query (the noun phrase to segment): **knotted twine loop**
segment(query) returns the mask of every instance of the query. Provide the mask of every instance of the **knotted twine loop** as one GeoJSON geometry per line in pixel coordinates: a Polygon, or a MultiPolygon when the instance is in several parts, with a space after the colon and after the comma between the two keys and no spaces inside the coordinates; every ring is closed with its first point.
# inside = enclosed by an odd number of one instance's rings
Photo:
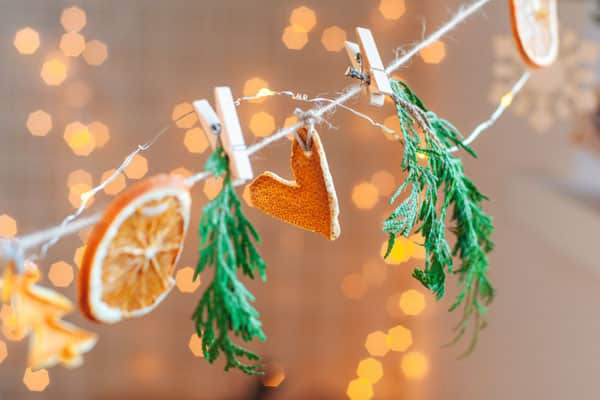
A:
{"type": "Polygon", "coordinates": [[[302,147],[305,154],[310,155],[312,148],[312,137],[314,133],[315,129],[315,124],[322,122],[322,117],[316,115],[311,111],[304,112],[301,108],[297,108],[294,112],[298,119],[304,123],[304,125],[307,129],[307,133],[306,140],[303,139],[297,131],[294,132],[294,136],[299,145],[302,147]]]}

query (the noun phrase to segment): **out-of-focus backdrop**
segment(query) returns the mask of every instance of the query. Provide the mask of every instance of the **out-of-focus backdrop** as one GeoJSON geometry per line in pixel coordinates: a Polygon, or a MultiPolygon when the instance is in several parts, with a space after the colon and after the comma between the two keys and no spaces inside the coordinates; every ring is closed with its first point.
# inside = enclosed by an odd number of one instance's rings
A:
{"type": "MultiPolygon", "coordinates": [[[[27,342],[0,341],[0,399],[319,399],[368,398],[372,390],[374,399],[532,399],[598,398],[600,347],[600,268],[597,241],[600,230],[600,139],[596,109],[596,86],[600,47],[593,17],[594,1],[560,1],[561,55],[556,65],[535,75],[500,121],[473,145],[480,159],[466,158],[466,171],[490,198],[485,208],[494,216],[496,249],[491,258],[491,275],[498,294],[475,352],[466,359],[457,359],[467,342],[443,349],[460,315],[446,313],[455,292],[438,302],[410,277],[412,268],[423,261],[407,247],[399,249],[389,265],[379,257],[385,237],[379,228],[387,212],[389,195],[401,181],[401,148],[373,126],[340,109],[330,120],[336,129],[320,128],[340,201],[342,236],[332,243],[247,209],[263,239],[261,251],[268,264],[268,282],[250,284],[269,340],[250,346],[272,365],[265,380],[224,372],[221,361],[212,366],[199,356],[190,316],[209,277],[203,277],[199,288],[189,284],[189,267],[196,265],[198,238],[192,227],[179,268],[178,286],[152,314],[112,326],[96,326],[75,313],[66,318],[100,334],[100,340],[81,368],[69,370],[57,366],[46,373],[25,373],[27,342]]],[[[12,236],[56,224],[79,204],[81,194],[102,181],[131,150],[188,110],[192,100],[211,96],[214,85],[231,85],[235,97],[255,94],[261,87],[331,97],[350,82],[343,74],[349,62],[343,48],[344,39],[353,40],[356,25],[372,28],[385,62],[392,60],[396,48],[406,49],[450,18],[462,2],[454,0],[285,1],[65,1],[1,0],[0,11],[0,234],[12,236]]],[[[466,134],[488,116],[524,68],[517,57],[511,35],[507,1],[496,0],[397,72],[440,115],[449,118],[466,134]]],[[[185,118],[93,201],[90,211],[103,207],[119,190],[144,176],[171,171],[185,175],[202,169],[209,147],[196,120],[185,118]]],[[[284,125],[296,107],[310,107],[287,98],[270,96],[261,102],[241,104],[239,111],[247,141],[253,142],[284,125]]],[[[40,264],[45,283],[74,298],[76,270],[85,232],[62,240],[40,264]]],[[[289,141],[284,140],[256,154],[253,160],[254,171],[271,170],[289,177],[289,141]]],[[[193,189],[193,228],[198,222],[202,206],[215,192],[216,183],[210,180],[193,189]]],[[[350,105],[393,127],[393,107],[371,108],[363,98],[350,105]]]]}

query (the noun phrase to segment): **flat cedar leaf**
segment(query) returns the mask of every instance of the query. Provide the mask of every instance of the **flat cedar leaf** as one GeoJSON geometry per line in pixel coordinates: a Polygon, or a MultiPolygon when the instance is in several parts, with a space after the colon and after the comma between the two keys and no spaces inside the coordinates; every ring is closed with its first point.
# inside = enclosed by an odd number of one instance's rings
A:
{"type": "Polygon", "coordinates": [[[208,159],[205,166],[206,170],[212,172],[215,177],[223,176],[223,187],[219,194],[203,208],[203,215],[200,222],[199,231],[201,240],[200,257],[193,279],[208,267],[214,268],[214,276],[201,298],[192,317],[195,322],[196,333],[202,338],[202,347],[206,360],[212,364],[222,353],[226,359],[225,370],[238,369],[247,374],[262,374],[261,365],[245,365],[239,358],[255,361],[259,360],[259,356],[237,345],[232,341],[232,337],[240,337],[243,341],[248,342],[254,339],[265,340],[258,312],[252,305],[254,297],[238,278],[238,271],[252,280],[257,269],[264,279],[266,267],[251,238],[260,241],[257,233],[242,212],[241,205],[231,181],[228,160],[226,154],[221,148],[217,148],[208,159]]]}
{"type": "Polygon", "coordinates": [[[487,277],[489,263],[487,255],[494,247],[490,238],[493,231],[492,219],[482,211],[481,202],[487,200],[471,180],[465,176],[462,161],[451,154],[449,150],[453,145],[462,149],[475,158],[477,153],[462,143],[463,136],[453,124],[431,112],[405,82],[391,80],[404,147],[401,166],[407,177],[390,199],[390,204],[396,206],[383,224],[383,231],[389,235],[386,258],[391,250],[396,236],[408,236],[413,230],[423,235],[426,260],[424,269],[414,269],[413,276],[440,299],[445,295],[446,275],[457,275],[460,292],[450,310],[463,306],[463,316],[457,330],[455,341],[460,339],[467,329],[471,320],[475,321],[473,335],[467,351],[472,350],[478,337],[478,331],[486,325],[487,306],[494,298],[494,290],[487,277]],[[447,231],[457,236],[455,245],[452,250],[445,235],[447,231]],[[412,189],[411,194],[397,205],[398,198],[409,185],[412,189]],[[459,259],[458,268],[453,268],[453,256],[459,259]]]}

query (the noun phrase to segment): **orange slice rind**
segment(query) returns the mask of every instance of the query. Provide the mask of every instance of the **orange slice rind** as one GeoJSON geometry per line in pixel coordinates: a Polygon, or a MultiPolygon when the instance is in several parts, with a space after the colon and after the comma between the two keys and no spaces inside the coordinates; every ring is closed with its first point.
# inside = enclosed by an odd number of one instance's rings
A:
{"type": "Polygon", "coordinates": [[[175,285],[173,272],[181,251],[189,223],[191,200],[188,186],[182,177],[176,176],[159,175],[138,183],[125,191],[111,203],[91,233],[82,262],[81,272],[79,278],[79,302],[83,315],[96,322],[115,323],[123,319],[145,315],[156,307],[166,296],[175,285]]]}
{"type": "Polygon", "coordinates": [[[542,68],[547,67],[554,63],[557,58],[559,49],[559,32],[558,25],[557,4],[557,0],[509,0],[511,14],[513,34],[517,43],[518,48],[523,59],[528,65],[534,68],[542,68]]]}

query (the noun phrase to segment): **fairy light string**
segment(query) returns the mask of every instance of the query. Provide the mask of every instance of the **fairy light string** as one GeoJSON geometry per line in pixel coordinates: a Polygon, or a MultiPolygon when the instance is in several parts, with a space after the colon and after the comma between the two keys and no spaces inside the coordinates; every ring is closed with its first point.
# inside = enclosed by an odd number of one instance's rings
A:
{"type": "MultiPolygon", "coordinates": [[[[162,129],[148,142],[139,146],[129,154],[111,176],[96,187],[82,195],[82,204],[76,211],[65,218],[60,225],[15,238],[0,240],[0,258],[18,261],[24,259],[19,256],[31,249],[41,246],[39,254],[33,254],[30,259],[44,258],[50,248],[62,238],[95,224],[100,220],[102,212],[80,219],[90,199],[119,175],[131,162],[136,155],[147,150],[163,135],[170,129],[171,125],[162,129]]],[[[305,113],[300,121],[283,128],[262,140],[247,147],[247,155],[252,155],[309,124],[317,124],[325,122],[325,115],[334,114],[337,108],[348,110],[356,116],[364,119],[388,133],[395,135],[394,131],[375,121],[370,117],[345,105],[351,99],[360,94],[363,89],[363,84],[356,84],[348,87],[337,97],[333,99],[319,97],[310,99],[306,96],[289,91],[274,92],[268,89],[262,90],[255,96],[243,97],[235,101],[238,106],[244,101],[249,101],[270,96],[281,95],[289,97],[295,100],[319,104],[305,113]]],[[[411,49],[395,58],[384,70],[388,74],[394,72],[425,48],[458,26],[492,0],[479,0],[469,5],[464,6],[445,24],[411,49]]],[[[529,76],[527,71],[507,95],[501,99],[500,105],[488,120],[478,126],[465,140],[466,144],[470,143],[496,122],[525,84],[529,76]]],[[[186,182],[192,186],[208,178],[212,173],[205,171],[201,171],[187,178],[186,182]]],[[[192,111],[178,118],[183,118],[192,113],[192,111]]]]}

